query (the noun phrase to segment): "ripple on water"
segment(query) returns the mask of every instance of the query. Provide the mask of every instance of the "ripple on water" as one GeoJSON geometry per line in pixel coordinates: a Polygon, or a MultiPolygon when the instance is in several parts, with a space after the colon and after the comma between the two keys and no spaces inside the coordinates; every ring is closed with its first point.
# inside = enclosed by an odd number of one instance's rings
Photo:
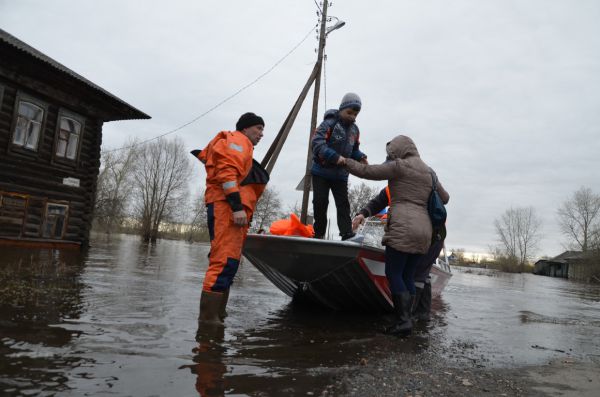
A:
{"type": "Polygon", "coordinates": [[[216,389],[234,395],[273,395],[319,393],[330,383],[337,369],[358,366],[362,359],[372,354],[387,356],[400,352],[416,354],[431,349],[446,357],[453,355],[469,360],[475,357],[486,366],[519,365],[538,363],[562,354],[599,360],[600,289],[562,280],[530,275],[510,275],[485,271],[455,272],[440,300],[434,300],[435,320],[431,326],[418,329],[412,339],[400,340],[379,334],[383,319],[376,315],[335,313],[292,305],[289,298],[276,288],[245,260],[231,292],[225,329],[207,339],[197,338],[198,302],[208,246],[165,241],[155,246],[142,245],[136,237],[125,237],[111,242],[98,242],[83,256],[43,253],[21,257],[14,253],[1,269],[2,285],[14,285],[14,290],[0,295],[0,356],[4,365],[0,365],[0,394],[49,393],[74,395],[110,393],[115,396],[138,395],[195,395],[201,382],[212,382],[216,389]]]}

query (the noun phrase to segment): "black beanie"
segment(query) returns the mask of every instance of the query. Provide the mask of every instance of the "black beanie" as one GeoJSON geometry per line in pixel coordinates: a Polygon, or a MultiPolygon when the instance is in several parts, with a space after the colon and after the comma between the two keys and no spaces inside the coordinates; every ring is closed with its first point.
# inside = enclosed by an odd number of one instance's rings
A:
{"type": "Polygon", "coordinates": [[[251,127],[255,125],[260,125],[264,126],[265,124],[262,118],[251,112],[249,112],[242,115],[239,119],[236,124],[236,130],[241,131],[245,128],[251,127]]]}

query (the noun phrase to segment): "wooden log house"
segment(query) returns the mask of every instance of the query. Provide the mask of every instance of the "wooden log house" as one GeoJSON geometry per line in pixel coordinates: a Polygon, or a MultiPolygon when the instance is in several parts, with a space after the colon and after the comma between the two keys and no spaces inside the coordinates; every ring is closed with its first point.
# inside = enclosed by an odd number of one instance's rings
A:
{"type": "Polygon", "coordinates": [[[16,245],[46,247],[80,247],[88,244],[99,167],[103,123],[116,120],[149,119],[149,116],[6,32],[0,29],[0,245],[16,245]]]}

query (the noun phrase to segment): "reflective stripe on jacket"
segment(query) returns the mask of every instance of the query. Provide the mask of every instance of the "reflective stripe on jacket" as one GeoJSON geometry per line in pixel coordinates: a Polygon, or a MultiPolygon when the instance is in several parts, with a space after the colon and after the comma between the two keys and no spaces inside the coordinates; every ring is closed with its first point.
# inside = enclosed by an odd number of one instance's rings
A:
{"type": "Polygon", "coordinates": [[[206,147],[201,152],[197,154],[198,159],[204,163],[207,175],[206,182],[205,201],[207,204],[226,199],[226,195],[237,192],[242,196],[241,182],[249,173],[252,168],[253,158],[253,146],[251,141],[242,133],[238,131],[222,131],[215,136],[206,147]]]}

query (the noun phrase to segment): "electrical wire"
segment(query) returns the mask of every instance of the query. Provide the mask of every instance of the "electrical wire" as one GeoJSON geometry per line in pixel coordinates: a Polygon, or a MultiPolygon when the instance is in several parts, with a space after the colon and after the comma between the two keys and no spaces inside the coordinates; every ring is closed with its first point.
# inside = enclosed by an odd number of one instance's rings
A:
{"type": "Polygon", "coordinates": [[[188,122],[176,128],[164,133],[132,145],[122,147],[105,151],[104,153],[109,153],[121,150],[133,148],[161,138],[174,133],[194,123],[222,105],[256,83],[272,71],[301,45],[310,35],[315,27],[313,26],[300,42],[299,42],[289,51],[266,71],[260,75],[251,82],[247,84],[206,111],[188,122]]]}
{"type": "Polygon", "coordinates": [[[318,9],[321,14],[322,12],[322,10],[320,6],[317,1],[318,0],[314,0],[314,2],[318,9]]]}

